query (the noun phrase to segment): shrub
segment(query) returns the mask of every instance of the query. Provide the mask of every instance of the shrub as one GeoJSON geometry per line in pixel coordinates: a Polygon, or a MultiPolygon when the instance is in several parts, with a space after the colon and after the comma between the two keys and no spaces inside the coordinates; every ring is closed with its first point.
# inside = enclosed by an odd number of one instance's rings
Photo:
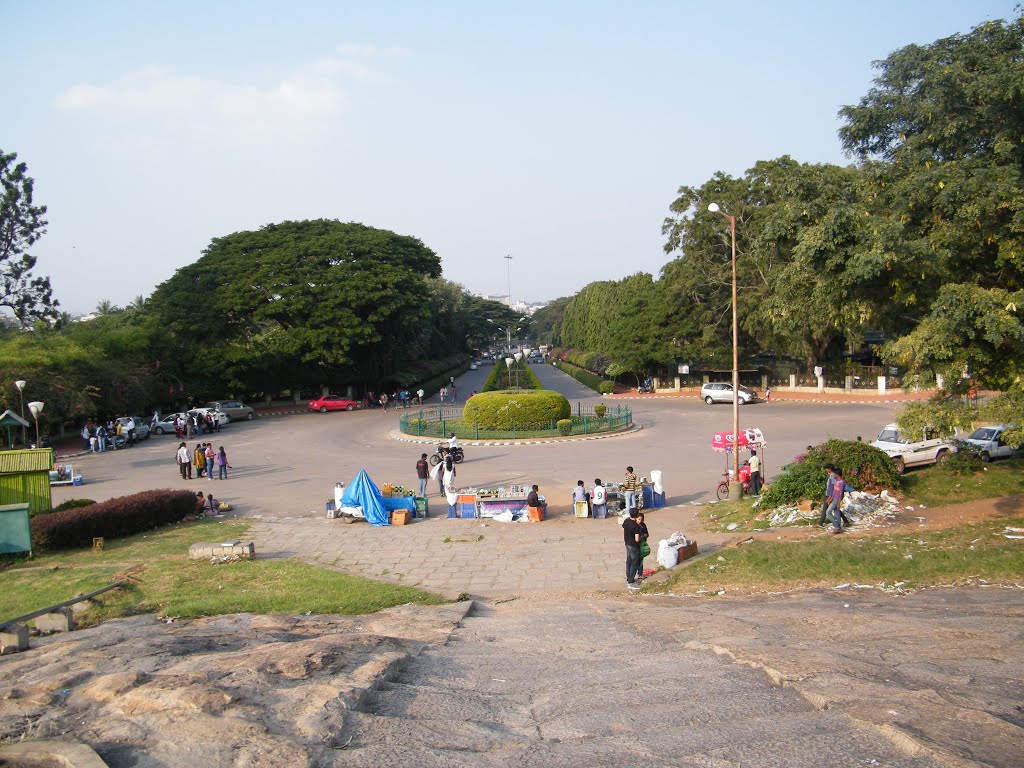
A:
{"type": "Polygon", "coordinates": [[[573,430],[573,419],[560,419],[555,423],[560,434],[564,436],[571,435],[573,430]]]}
{"type": "Polygon", "coordinates": [[[63,502],[53,509],[54,512],[58,512],[67,509],[72,509],[84,507],[92,505],[96,503],[94,500],[84,499],[70,499],[63,502]]]}
{"type": "Polygon", "coordinates": [[[984,468],[984,463],[981,458],[980,449],[976,446],[965,441],[954,441],[958,451],[952,454],[939,464],[942,471],[957,475],[970,475],[980,471],[984,468]]]}
{"type": "Polygon", "coordinates": [[[505,389],[510,380],[519,384],[520,389],[528,390],[543,389],[536,376],[525,362],[514,362],[509,369],[502,360],[495,364],[484,385],[483,391],[487,392],[505,389]]]}
{"type": "Polygon", "coordinates": [[[813,448],[786,467],[782,475],[774,479],[762,495],[762,506],[768,508],[788,504],[794,504],[803,499],[823,499],[827,478],[825,464],[833,464],[842,470],[847,483],[853,489],[872,492],[887,488],[898,490],[901,486],[900,477],[891,459],[882,451],[862,442],[833,439],[813,448]]]}
{"type": "Polygon", "coordinates": [[[514,428],[527,429],[542,429],[548,427],[552,421],[568,418],[572,412],[568,401],[562,394],[549,390],[500,390],[480,393],[467,402],[463,410],[463,420],[468,424],[477,423],[481,428],[503,430],[514,428]]]}
{"type": "Polygon", "coordinates": [[[610,394],[614,392],[615,387],[615,383],[613,381],[605,380],[600,382],[598,386],[598,392],[602,394],[610,394]]]}
{"type": "Polygon", "coordinates": [[[111,499],[107,501],[59,511],[33,519],[31,525],[33,545],[41,549],[55,549],[90,546],[93,537],[116,538],[134,534],[181,520],[196,512],[196,496],[190,491],[157,490],[111,499]]]}
{"type": "Polygon", "coordinates": [[[602,419],[605,417],[607,408],[606,404],[598,404],[594,406],[594,413],[597,418],[602,419]]]}

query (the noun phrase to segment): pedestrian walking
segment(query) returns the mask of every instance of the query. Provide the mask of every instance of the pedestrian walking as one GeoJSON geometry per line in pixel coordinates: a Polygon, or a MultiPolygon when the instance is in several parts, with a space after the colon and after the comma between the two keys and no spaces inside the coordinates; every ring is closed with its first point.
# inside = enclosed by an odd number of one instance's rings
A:
{"type": "Polygon", "coordinates": [[[429,466],[426,453],[422,453],[420,458],[416,465],[416,470],[419,483],[419,496],[425,498],[426,496],[427,482],[429,478],[429,466]]]}
{"type": "Polygon", "coordinates": [[[629,515],[624,521],[622,526],[626,553],[626,576],[627,588],[631,590],[639,590],[640,586],[636,579],[637,572],[640,562],[640,543],[642,533],[637,521],[638,510],[632,506],[629,510],[629,515]]]}
{"type": "Polygon", "coordinates": [[[843,478],[841,469],[837,467],[833,467],[832,472],[833,478],[831,498],[826,509],[826,513],[832,522],[832,528],[830,532],[834,534],[842,532],[845,523],[849,523],[839,508],[845,491],[845,481],[843,478]]]}
{"type": "Polygon", "coordinates": [[[770,402],[771,396],[771,390],[770,386],[766,388],[765,401],[765,403],[770,402]]]}
{"type": "MultiPolygon", "coordinates": [[[[828,508],[831,502],[836,478],[836,467],[832,464],[827,464],[825,467],[827,474],[827,478],[825,494],[825,498],[822,505],[822,509],[818,525],[823,527],[828,517],[828,508]]],[[[843,522],[846,526],[850,526],[850,521],[840,509],[840,513],[843,522]]],[[[844,481],[844,493],[846,488],[844,481]]]]}
{"type": "Polygon", "coordinates": [[[228,478],[228,469],[232,468],[228,461],[224,447],[220,446],[217,453],[218,479],[225,480],[228,478]]]}
{"type": "Polygon", "coordinates": [[[185,442],[181,442],[176,453],[176,460],[179,467],[180,474],[182,479],[191,479],[192,455],[185,442]]]}

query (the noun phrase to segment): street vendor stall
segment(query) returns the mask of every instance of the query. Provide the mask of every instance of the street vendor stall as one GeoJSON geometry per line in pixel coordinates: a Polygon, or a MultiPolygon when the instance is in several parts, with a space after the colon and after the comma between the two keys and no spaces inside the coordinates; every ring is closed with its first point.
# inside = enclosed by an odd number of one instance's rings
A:
{"type": "MultiPolygon", "coordinates": [[[[759,428],[748,428],[740,431],[738,440],[734,440],[733,432],[717,432],[712,435],[712,450],[726,454],[725,470],[722,481],[717,485],[717,496],[719,500],[725,500],[729,494],[729,480],[732,479],[733,471],[729,466],[730,462],[729,458],[734,450],[751,452],[758,451],[761,459],[761,476],[764,477],[766,473],[763,448],[767,444],[763,434],[759,428]]],[[[745,466],[740,468],[740,477],[736,479],[743,483],[744,492],[749,492],[749,467],[745,466]]]]}
{"type": "MultiPolygon", "coordinates": [[[[492,488],[468,488],[453,490],[454,502],[450,502],[448,518],[487,518],[502,522],[509,522],[529,519],[527,499],[531,488],[525,485],[511,485],[492,488]]],[[[539,495],[542,505],[547,505],[544,497],[539,495]]]]}

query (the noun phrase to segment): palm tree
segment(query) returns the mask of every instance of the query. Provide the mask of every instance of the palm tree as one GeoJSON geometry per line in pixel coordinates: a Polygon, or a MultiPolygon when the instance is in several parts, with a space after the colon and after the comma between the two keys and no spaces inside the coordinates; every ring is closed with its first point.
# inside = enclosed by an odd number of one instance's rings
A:
{"type": "Polygon", "coordinates": [[[107,299],[104,299],[97,304],[96,309],[97,314],[104,316],[114,314],[120,311],[120,308],[107,299]]]}

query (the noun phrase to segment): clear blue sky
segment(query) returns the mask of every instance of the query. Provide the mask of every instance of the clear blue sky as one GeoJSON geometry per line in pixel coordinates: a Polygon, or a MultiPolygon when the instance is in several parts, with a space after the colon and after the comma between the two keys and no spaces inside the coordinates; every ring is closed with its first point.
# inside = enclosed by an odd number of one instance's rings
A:
{"type": "Polygon", "coordinates": [[[49,231],[35,248],[39,274],[49,274],[64,309],[84,313],[106,298],[122,306],[197,259],[212,238],[288,219],[339,218],[418,237],[441,256],[445,276],[478,293],[506,293],[506,254],[510,254],[513,299],[544,300],[573,293],[590,281],[658,271],[666,261],[660,227],[679,186],[700,184],[717,171],[738,175],[758,160],[788,154],[803,162],[847,162],[837,139],[837,109],[858,101],[871,85],[872,62],[903,46],[965,32],[987,19],[1013,19],[1016,0],[857,2],[619,2],[293,2],[80,3],[0,0],[0,148],[28,163],[38,202],[48,206],[49,231]]]}

